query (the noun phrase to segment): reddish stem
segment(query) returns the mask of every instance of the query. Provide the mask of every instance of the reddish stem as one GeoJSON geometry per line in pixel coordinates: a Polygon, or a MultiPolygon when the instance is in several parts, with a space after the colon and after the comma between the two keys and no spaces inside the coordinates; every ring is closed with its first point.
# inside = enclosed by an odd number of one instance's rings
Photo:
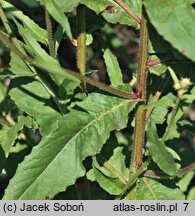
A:
{"type": "Polygon", "coordinates": [[[150,67],[155,66],[159,64],[168,60],[171,60],[172,58],[172,56],[166,56],[160,59],[161,58],[158,58],[147,62],[147,66],[150,67]]]}
{"type": "Polygon", "coordinates": [[[130,15],[140,26],[141,24],[141,18],[136,15],[135,12],[130,9],[123,1],[119,0],[115,0],[116,3],[130,15]]]}

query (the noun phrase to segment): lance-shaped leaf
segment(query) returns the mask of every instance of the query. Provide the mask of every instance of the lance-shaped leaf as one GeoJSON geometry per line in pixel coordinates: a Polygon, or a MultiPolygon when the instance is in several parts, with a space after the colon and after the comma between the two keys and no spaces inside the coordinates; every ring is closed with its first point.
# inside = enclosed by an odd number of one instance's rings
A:
{"type": "Polygon", "coordinates": [[[176,187],[174,188],[165,186],[157,181],[149,178],[142,178],[138,184],[136,192],[137,194],[137,200],[184,200],[185,198],[184,194],[176,187]]]}
{"type": "Polygon", "coordinates": [[[177,49],[183,54],[194,61],[195,61],[195,52],[194,54],[195,46],[194,40],[195,36],[195,28],[192,27],[192,23],[194,23],[195,17],[194,9],[193,9],[191,0],[170,0],[166,1],[162,0],[145,0],[144,3],[151,22],[155,27],[160,35],[161,35],[177,49]]]}
{"type": "Polygon", "coordinates": [[[152,120],[149,123],[147,132],[147,136],[148,140],[147,139],[148,147],[149,151],[151,156],[154,161],[159,167],[162,170],[166,173],[170,175],[176,175],[176,168],[177,170],[176,164],[173,157],[168,150],[165,144],[158,136],[156,126],[152,120]]]}
{"type": "Polygon", "coordinates": [[[104,51],[104,55],[103,55],[107,70],[110,80],[111,84],[114,86],[120,85],[124,83],[123,82],[121,70],[119,66],[119,64],[116,57],[115,56],[109,48],[106,48],[104,51]]]}
{"type": "Polygon", "coordinates": [[[46,30],[42,28],[27,16],[23,14],[23,12],[14,7],[14,6],[6,1],[1,1],[1,3],[2,7],[14,17],[18,19],[24,24],[27,26],[30,32],[34,37],[35,38],[40,42],[47,44],[47,32],[46,30]]]}
{"type": "Polygon", "coordinates": [[[44,137],[40,144],[35,147],[30,154],[19,166],[16,174],[11,181],[5,193],[4,199],[38,199],[51,198],[60,191],[64,191],[68,186],[74,184],[77,178],[83,176],[85,172],[82,162],[86,157],[97,154],[101,149],[103,145],[109,137],[111,131],[124,128],[127,124],[128,114],[134,107],[136,103],[116,97],[94,93],[87,97],[83,102],[77,103],[77,109],[72,111],[60,120],[58,122],[58,128],[47,136],[44,137]],[[85,110],[86,111],[79,111],[79,107],[85,110]]]}

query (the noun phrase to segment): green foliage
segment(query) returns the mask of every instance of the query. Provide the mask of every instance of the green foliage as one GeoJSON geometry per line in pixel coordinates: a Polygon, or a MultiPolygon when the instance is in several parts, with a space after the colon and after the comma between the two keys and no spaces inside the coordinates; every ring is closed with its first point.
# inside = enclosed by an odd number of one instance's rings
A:
{"type": "Polygon", "coordinates": [[[32,127],[32,119],[29,117],[19,116],[18,119],[18,121],[14,126],[10,127],[4,127],[0,132],[1,137],[0,138],[0,143],[5,153],[6,157],[8,156],[11,148],[14,144],[18,136],[20,131],[22,130],[24,126],[31,127],[32,127]]]}
{"type": "Polygon", "coordinates": [[[24,15],[24,13],[16,8],[11,4],[5,1],[1,1],[1,4],[4,9],[12,16],[10,17],[16,18],[22,22],[28,29],[31,35],[38,40],[38,41],[43,43],[46,44],[48,43],[47,38],[47,32],[46,30],[42,28],[38,25],[31,19],[28,16],[24,15]]]}
{"type": "Polygon", "coordinates": [[[192,27],[195,16],[191,0],[186,1],[140,0],[122,0],[126,4],[122,7],[115,0],[49,0],[29,1],[23,0],[13,1],[13,5],[4,0],[0,0],[0,16],[2,24],[0,32],[0,55],[1,59],[0,78],[0,178],[2,170],[7,174],[6,186],[0,195],[2,199],[76,199],[83,198],[87,199],[162,200],[168,200],[195,199],[194,174],[195,165],[194,160],[194,145],[195,124],[194,120],[195,80],[195,64],[194,45],[195,31],[192,27]],[[86,17],[82,32],[86,39],[81,45],[77,44],[78,30],[77,8],[81,3],[85,9],[82,15],[86,17]],[[79,66],[75,57],[79,57],[84,52],[82,65],[86,66],[85,76],[78,73],[79,66]],[[142,25],[136,22],[128,8],[133,14],[142,19],[142,25]],[[146,66],[146,61],[153,61],[154,65],[146,66]],[[38,12],[46,10],[47,16],[38,12]],[[45,26],[44,22],[48,24],[51,19],[51,26],[45,26]],[[16,5],[23,10],[17,9],[16,5]]]}
{"type": "Polygon", "coordinates": [[[107,69],[111,84],[114,86],[121,85],[123,83],[121,71],[118,63],[116,58],[110,49],[106,48],[104,52],[104,58],[107,69]]]}
{"type": "MultiPolygon", "coordinates": [[[[100,94],[93,94],[88,97],[82,102],[77,104],[77,106],[88,112],[73,110],[63,118],[62,116],[57,124],[57,129],[44,138],[38,146],[34,148],[32,152],[19,167],[15,175],[5,193],[5,199],[44,199],[44,197],[48,197],[52,198],[55,194],[64,190],[68,186],[75,183],[76,179],[84,175],[85,171],[82,162],[86,157],[94,155],[98,153],[109,136],[110,131],[117,129],[121,129],[125,127],[127,122],[127,116],[129,112],[136,104],[129,104],[126,100],[104,96],[100,94]],[[45,187],[35,193],[34,191],[38,186],[44,183],[45,187]],[[14,193],[13,190],[12,185],[17,185],[14,193]],[[21,179],[26,179],[28,177],[29,181],[21,181],[21,179]],[[61,170],[68,170],[68,172],[61,173],[61,170]]],[[[35,106],[31,105],[31,110],[29,110],[34,116],[38,113],[34,110],[35,106]]],[[[43,115],[44,111],[43,109],[40,114],[43,115]]]]}
{"type": "Polygon", "coordinates": [[[158,0],[154,2],[153,0],[145,0],[144,3],[151,22],[155,27],[160,35],[161,35],[183,54],[194,61],[195,61],[195,56],[194,51],[193,42],[195,35],[195,29],[191,27],[191,26],[195,18],[194,10],[191,4],[193,2],[189,0],[185,1],[181,0],[168,0],[166,1],[162,0],[158,0]]]}
{"type": "Polygon", "coordinates": [[[150,154],[155,163],[157,163],[160,168],[166,173],[170,175],[175,175],[176,173],[176,166],[174,160],[174,159],[167,149],[166,146],[163,141],[159,139],[158,134],[157,136],[156,128],[155,124],[151,121],[148,126],[147,136],[148,140],[148,146],[150,154]]]}
{"type": "Polygon", "coordinates": [[[137,199],[140,200],[183,200],[184,198],[184,194],[177,188],[173,188],[173,189],[163,185],[159,182],[149,178],[144,178],[139,181],[137,188],[137,199]]]}

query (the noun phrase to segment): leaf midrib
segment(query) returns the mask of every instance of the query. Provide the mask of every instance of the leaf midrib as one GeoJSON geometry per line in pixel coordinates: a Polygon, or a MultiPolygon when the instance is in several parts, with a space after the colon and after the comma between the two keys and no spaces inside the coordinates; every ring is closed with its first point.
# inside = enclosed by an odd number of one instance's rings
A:
{"type": "Polygon", "coordinates": [[[66,144],[59,152],[54,158],[47,166],[38,176],[25,191],[20,195],[18,199],[22,198],[22,197],[32,186],[40,177],[49,167],[52,163],[53,161],[57,159],[57,158],[67,145],[73,141],[71,140],[74,140],[83,130],[102,117],[106,115],[114,110],[115,110],[120,107],[129,102],[133,102],[129,100],[125,100],[123,101],[116,106],[109,109],[105,112],[101,114],[97,117],[91,121],[84,127],[74,136],[69,140],[66,144]]]}

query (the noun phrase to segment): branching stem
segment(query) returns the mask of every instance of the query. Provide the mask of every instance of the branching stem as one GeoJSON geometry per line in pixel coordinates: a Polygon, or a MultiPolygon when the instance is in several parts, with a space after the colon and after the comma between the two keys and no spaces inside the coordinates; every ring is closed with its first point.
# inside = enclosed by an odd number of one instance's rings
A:
{"type": "Polygon", "coordinates": [[[132,156],[131,160],[132,164],[136,164],[137,168],[140,168],[142,164],[142,157],[143,145],[145,133],[145,107],[146,93],[146,89],[147,69],[146,65],[148,57],[148,37],[147,22],[145,16],[144,10],[143,8],[142,17],[141,29],[140,42],[139,59],[138,66],[137,87],[137,92],[141,95],[141,99],[144,101],[138,104],[136,112],[135,121],[134,141],[133,145],[132,156]]]}
{"type": "MultiPolygon", "coordinates": [[[[176,177],[177,176],[171,176],[164,174],[166,173],[161,172],[157,172],[150,170],[145,170],[142,174],[143,176],[152,178],[157,179],[168,179],[176,177]]],[[[193,163],[188,166],[177,170],[176,173],[179,175],[184,175],[191,171],[195,170],[195,163],[193,163]]]]}
{"type": "Polygon", "coordinates": [[[54,71],[48,67],[41,64],[41,65],[31,58],[18,50],[15,46],[9,39],[6,35],[1,32],[0,33],[0,39],[5,45],[19,56],[22,60],[26,61],[32,65],[41,69],[49,73],[54,74],[52,73],[62,75],[68,74],[73,77],[77,78],[79,80],[89,83],[89,84],[98,88],[111,94],[116,95],[123,98],[128,99],[131,101],[141,101],[141,100],[136,94],[127,92],[114,88],[110,86],[105,85],[105,84],[90,78],[82,75],[81,74],[68,69],[61,68],[59,65],[60,69],[61,70],[55,71],[54,71]]]}

